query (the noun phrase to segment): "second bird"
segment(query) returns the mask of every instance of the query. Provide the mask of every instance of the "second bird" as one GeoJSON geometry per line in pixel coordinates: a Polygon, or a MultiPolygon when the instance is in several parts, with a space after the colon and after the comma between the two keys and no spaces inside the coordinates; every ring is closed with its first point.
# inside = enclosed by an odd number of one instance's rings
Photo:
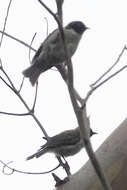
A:
{"type": "MultiPolygon", "coordinates": [[[[32,63],[30,67],[23,71],[23,74],[24,76],[29,78],[32,85],[33,86],[34,86],[40,75],[40,74],[54,66],[56,66],[66,61],[66,55],[64,50],[63,43],[61,37],[61,33],[60,35],[59,29],[56,29],[46,38],[37,51],[32,60],[32,63]]],[[[74,21],[70,23],[65,27],[63,28],[67,47],[67,49],[69,58],[71,58],[75,52],[77,48],[83,33],[84,33],[84,31],[88,29],[83,22],[79,21],[74,21]]]]}
{"type": "MultiPolygon", "coordinates": [[[[59,134],[49,138],[45,144],[41,146],[41,148],[35,153],[28,157],[27,156],[27,160],[29,160],[35,157],[38,158],[44,154],[49,152],[53,153],[58,156],[69,157],[67,156],[72,156],[79,152],[84,146],[83,142],[80,136],[80,130],[78,126],[77,128],[76,128],[72,130],[68,130],[63,132],[59,134]]],[[[90,137],[95,134],[97,134],[97,133],[92,131],[92,129],[90,129],[90,137]]]]}

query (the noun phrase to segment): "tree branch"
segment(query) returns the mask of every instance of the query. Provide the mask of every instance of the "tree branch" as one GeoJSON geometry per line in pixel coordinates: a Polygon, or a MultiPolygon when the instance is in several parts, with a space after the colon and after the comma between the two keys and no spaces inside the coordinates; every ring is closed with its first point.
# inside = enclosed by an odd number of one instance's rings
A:
{"type": "Polygon", "coordinates": [[[9,13],[9,11],[11,6],[12,0],[10,0],[9,4],[8,5],[7,11],[4,23],[3,30],[0,42],[0,49],[2,45],[3,36],[4,38],[4,33],[6,26],[9,13]]]}
{"type": "Polygon", "coordinates": [[[0,30],[0,34],[1,33],[10,38],[13,40],[14,40],[27,47],[28,48],[29,48],[35,52],[36,52],[36,48],[35,50],[32,46],[31,48],[30,45],[29,45],[23,41],[7,33],[0,30]]]}
{"type": "Polygon", "coordinates": [[[7,163],[8,164],[4,163],[1,159],[0,162],[1,163],[3,164],[3,170],[2,170],[5,175],[10,175],[14,173],[15,172],[25,174],[39,175],[40,174],[46,174],[50,173],[54,171],[60,167],[60,164],[59,164],[54,168],[48,171],[44,172],[33,172],[23,171],[13,168],[9,166],[8,166],[11,162],[12,164],[12,161],[7,163]],[[7,168],[11,170],[11,172],[10,173],[6,173],[5,170],[5,168],[7,168]]]}
{"type": "MultiPolygon", "coordinates": [[[[83,139],[85,148],[86,148],[88,154],[90,159],[97,174],[101,182],[104,189],[107,190],[111,190],[111,187],[106,177],[105,176],[103,171],[101,167],[98,167],[99,164],[92,149],[92,146],[88,146],[86,145],[91,145],[88,132],[87,130],[88,126],[86,121],[87,119],[86,113],[85,116],[82,110],[78,105],[76,98],[74,89],[73,74],[73,69],[71,60],[68,55],[67,49],[65,41],[65,38],[63,30],[62,24],[60,21],[60,19],[56,19],[56,17],[52,11],[47,8],[47,6],[42,3],[41,3],[46,9],[55,19],[58,25],[59,30],[61,35],[62,40],[65,53],[66,58],[66,62],[68,70],[68,80],[67,84],[71,100],[76,116],[81,132],[81,136],[83,139]],[[92,156],[93,158],[91,158],[92,156]],[[94,160],[92,159],[94,158],[94,160]]],[[[59,12],[58,10],[57,12],[59,12]]]]}
{"type": "Polygon", "coordinates": [[[34,113],[36,103],[37,99],[38,87],[38,81],[36,82],[35,95],[33,105],[31,111],[34,113]]]}
{"type": "Polygon", "coordinates": [[[115,67],[120,60],[120,59],[125,51],[126,50],[127,50],[126,44],[121,51],[117,59],[113,65],[105,72],[103,73],[105,74],[103,74],[92,84],[89,86],[93,87],[101,80],[115,67]]]}
{"type": "MultiPolygon", "coordinates": [[[[10,88],[16,95],[24,105],[28,111],[28,112],[33,118],[36,122],[45,136],[48,138],[48,134],[46,132],[44,128],[41,124],[40,122],[34,114],[35,113],[31,112],[31,110],[23,98],[18,92],[15,87],[13,83],[13,87],[11,87],[0,75],[0,79],[4,82],[4,84],[10,88]]],[[[8,76],[8,77],[6,78],[10,78],[9,77],[7,74],[6,72],[6,76],[8,76]]]]}
{"type": "Polygon", "coordinates": [[[31,114],[29,113],[13,113],[0,111],[0,114],[8,115],[15,116],[27,116],[31,114]]]}
{"type": "Polygon", "coordinates": [[[34,40],[36,36],[36,33],[35,33],[31,41],[29,49],[29,61],[31,65],[31,59],[30,58],[31,52],[31,48],[34,40]]]}
{"type": "Polygon", "coordinates": [[[85,106],[88,100],[95,90],[96,90],[111,79],[117,75],[125,69],[127,68],[127,65],[124,66],[115,72],[107,78],[98,84],[96,82],[97,85],[91,88],[90,92],[89,90],[84,100],[82,101],[84,102],[82,108],[82,110],[85,106]]]}

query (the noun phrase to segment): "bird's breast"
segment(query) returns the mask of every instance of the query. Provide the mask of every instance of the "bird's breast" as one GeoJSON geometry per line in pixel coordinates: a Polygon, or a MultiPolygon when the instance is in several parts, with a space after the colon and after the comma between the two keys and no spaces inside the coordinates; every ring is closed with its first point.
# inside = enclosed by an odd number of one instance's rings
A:
{"type": "Polygon", "coordinates": [[[71,156],[77,153],[82,149],[83,145],[83,144],[81,141],[77,143],[78,144],[64,146],[57,148],[56,149],[55,153],[60,156],[65,156],[66,157],[71,156]]]}

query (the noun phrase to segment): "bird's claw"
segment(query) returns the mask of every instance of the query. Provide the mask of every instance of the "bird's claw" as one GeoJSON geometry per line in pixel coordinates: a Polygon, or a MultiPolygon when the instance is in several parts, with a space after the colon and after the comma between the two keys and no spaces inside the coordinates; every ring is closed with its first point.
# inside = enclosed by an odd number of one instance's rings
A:
{"type": "Polygon", "coordinates": [[[69,181],[69,177],[64,178],[63,180],[58,177],[55,173],[52,173],[52,175],[55,181],[56,182],[55,187],[57,187],[66,183],[69,181]]]}

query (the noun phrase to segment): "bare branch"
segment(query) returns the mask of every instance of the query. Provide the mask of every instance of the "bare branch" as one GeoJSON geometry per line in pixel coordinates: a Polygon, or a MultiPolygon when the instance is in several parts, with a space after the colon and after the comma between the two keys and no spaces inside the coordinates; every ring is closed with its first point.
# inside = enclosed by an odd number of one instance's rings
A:
{"type": "Polygon", "coordinates": [[[32,39],[30,44],[29,51],[29,61],[31,65],[30,53],[31,55],[31,48],[30,47],[32,47],[33,42],[36,36],[36,33],[35,33],[32,39]]]}
{"type": "MultiPolygon", "coordinates": [[[[37,80],[36,85],[35,96],[32,109],[30,109],[32,110],[30,111],[34,113],[36,101],[37,99],[38,86],[38,82],[37,80]]],[[[36,33],[35,33],[32,39],[30,46],[31,47],[36,35],[36,33]]],[[[29,47],[29,61],[31,65],[30,55],[31,51],[31,50],[29,47]]]]}
{"type": "Polygon", "coordinates": [[[127,68],[127,65],[124,66],[114,73],[107,78],[97,85],[96,84],[95,89],[99,88],[101,86],[111,79],[112,78],[114,77],[125,69],[127,68]]]}
{"type": "MultiPolygon", "coordinates": [[[[34,114],[35,113],[31,112],[31,110],[25,101],[22,97],[18,92],[14,86],[14,88],[12,87],[0,76],[0,78],[4,83],[6,86],[7,86],[14,92],[24,105],[30,114],[36,122],[45,136],[48,138],[48,134],[46,132],[44,128],[41,124],[40,122],[34,114]]],[[[6,78],[10,77],[6,74],[8,73],[5,74],[9,77],[6,78]]]]}
{"type": "Polygon", "coordinates": [[[15,90],[3,79],[0,75],[0,79],[3,81],[6,86],[8,86],[15,94],[15,90]]]}
{"type": "Polygon", "coordinates": [[[27,116],[31,114],[29,113],[13,113],[0,111],[0,114],[8,115],[15,116],[27,116]]]}
{"type": "Polygon", "coordinates": [[[35,50],[32,46],[31,48],[30,45],[29,45],[23,41],[7,33],[0,30],[0,34],[1,33],[10,38],[14,40],[27,47],[28,48],[29,48],[35,52],[36,52],[36,48],[35,50]]]}
{"type": "Polygon", "coordinates": [[[31,172],[23,171],[13,168],[9,166],[8,166],[11,162],[12,164],[12,161],[7,163],[8,164],[4,163],[1,159],[0,161],[3,165],[3,169],[2,172],[6,175],[10,175],[14,173],[15,172],[25,174],[30,174],[34,175],[37,174],[35,175],[41,174],[45,174],[50,173],[54,171],[60,167],[60,164],[59,164],[54,168],[48,171],[44,172],[31,172]],[[11,172],[10,173],[6,173],[5,170],[6,168],[10,170],[11,172]]]}
{"type": "MultiPolygon", "coordinates": [[[[63,30],[62,23],[61,24],[60,19],[56,19],[56,16],[55,18],[54,13],[50,14],[54,17],[58,25],[59,30],[61,35],[62,40],[65,53],[66,57],[66,64],[68,68],[68,73],[67,84],[71,100],[78,123],[82,133],[83,130],[82,136],[84,143],[84,145],[91,161],[96,172],[101,182],[104,189],[107,190],[111,190],[111,187],[101,167],[98,167],[99,164],[97,159],[96,158],[92,148],[92,146],[88,146],[86,145],[91,145],[89,137],[89,134],[87,132],[87,124],[86,120],[88,120],[87,117],[86,112],[84,116],[84,110],[80,109],[77,102],[74,89],[73,76],[73,69],[71,60],[68,55],[67,49],[65,41],[65,38],[63,30]],[[94,160],[95,162],[92,161],[94,160]],[[101,174],[101,178],[100,176],[101,174]]],[[[43,5],[45,8],[44,4],[43,2],[43,5]]],[[[46,9],[50,12],[47,8],[46,9]]]]}
{"type": "Polygon", "coordinates": [[[21,92],[24,82],[25,77],[23,76],[20,86],[18,92],[19,94],[21,92]]]}
{"type": "Polygon", "coordinates": [[[46,28],[46,36],[48,36],[48,32],[49,34],[48,29],[48,20],[45,16],[44,18],[46,22],[47,27],[46,28]]]}
{"type": "Polygon", "coordinates": [[[93,87],[92,87],[90,91],[88,91],[87,95],[84,100],[84,102],[82,108],[82,110],[85,106],[88,100],[95,90],[96,90],[100,87],[107,82],[112,78],[114,77],[125,69],[127,68],[127,65],[124,66],[114,73],[107,78],[97,85],[93,87]]]}
{"type": "Polygon", "coordinates": [[[55,18],[55,20],[58,20],[56,14],[54,14],[50,8],[40,0],[38,0],[41,5],[55,18]]]}
{"type": "Polygon", "coordinates": [[[126,45],[125,45],[119,55],[117,59],[113,65],[103,74],[92,84],[89,86],[93,87],[101,80],[115,67],[120,60],[120,59],[125,51],[126,49],[127,51],[127,49],[126,45]]]}
{"type": "Polygon", "coordinates": [[[12,88],[15,88],[13,83],[12,82],[10,78],[5,71],[2,65],[2,60],[0,58],[1,67],[2,68],[0,68],[3,73],[9,82],[12,88]]]}
{"type": "Polygon", "coordinates": [[[38,90],[38,82],[37,80],[36,85],[35,94],[33,106],[31,110],[34,114],[34,112],[36,103],[38,90]]]}
{"type": "Polygon", "coordinates": [[[13,0],[10,0],[9,4],[8,5],[7,11],[4,23],[3,31],[0,42],[0,47],[1,47],[4,34],[4,33],[6,26],[9,13],[10,8],[12,1],[13,0]]]}

